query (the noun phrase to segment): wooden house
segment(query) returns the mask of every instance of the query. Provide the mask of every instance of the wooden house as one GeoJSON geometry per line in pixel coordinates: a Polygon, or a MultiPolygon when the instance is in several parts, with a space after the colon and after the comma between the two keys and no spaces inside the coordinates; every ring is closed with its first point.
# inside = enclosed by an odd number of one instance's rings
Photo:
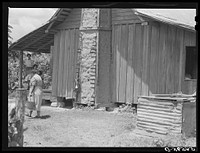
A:
{"type": "Polygon", "coordinates": [[[52,53],[53,67],[52,96],[63,97],[67,99],[74,97],[74,90],[76,85],[75,80],[78,80],[79,94],[79,101],[83,103],[95,103],[104,106],[109,106],[115,102],[123,102],[136,103],[139,95],[164,94],[175,93],[181,91],[186,94],[191,94],[196,90],[197,82],[197,56],[195,22],[195,10],[186,10],[138,9],[119,9],[115,8],[107,9],[100,9],[62,8],[57,11],[48,23],[23,37],[18,41],[11,45],[9,49],[14,50],[52,53]]]}

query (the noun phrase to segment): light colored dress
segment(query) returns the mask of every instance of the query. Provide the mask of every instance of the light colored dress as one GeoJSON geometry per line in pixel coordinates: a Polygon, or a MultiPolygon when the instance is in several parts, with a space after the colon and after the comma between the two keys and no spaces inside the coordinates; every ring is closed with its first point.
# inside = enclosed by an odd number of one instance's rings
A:
{"type": "Polygon", "coordinates": [[[40,111],[41,106],[42,102],[42,93],[43,95],[42,86],[42,78],[37,74],[33,74],[35,75],[31,78],[30,83],[29,95],[31,91],[34,86],[33,97],[33,99],[36,105],[36,111],[40,111]]]}

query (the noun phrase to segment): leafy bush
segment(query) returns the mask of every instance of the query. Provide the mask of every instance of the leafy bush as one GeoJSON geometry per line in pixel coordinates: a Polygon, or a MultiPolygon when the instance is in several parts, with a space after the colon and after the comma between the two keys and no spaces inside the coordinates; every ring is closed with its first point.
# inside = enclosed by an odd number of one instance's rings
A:
{"type": "MultiPolygon", "coordinates": [[[[48,89],[51,85],[52,78],[50,66],[50,54],[40,53],[34,53],[32,54],[32,58],[34,62],[34,63],[38,65],[38,70],[41,70],[43,73],[42,77],[43,81],[43,87],[44,89],[48,89]]],[[[10,95],[14,89],[14,87],[18,87],[19,81],[19,72],[20,68],[19,63],[19,57],[14,56],[9,56],[8,59],[8,91],[10,95]]],[[[22,78],[25,79],[25,65],[23,65],[23,67],[22,78]]],[[[24,52],[23,57],[24,62],[27,59],[26,52],[24,52]]]]}

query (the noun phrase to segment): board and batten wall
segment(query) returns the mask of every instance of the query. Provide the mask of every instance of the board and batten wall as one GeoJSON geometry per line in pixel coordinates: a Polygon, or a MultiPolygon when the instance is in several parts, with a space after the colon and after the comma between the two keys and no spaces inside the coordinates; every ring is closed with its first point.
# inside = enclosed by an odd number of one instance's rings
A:
{"type": "Polygon", "coordinates": [[[150,20],[148,20],[148,25],[142,25],[140,19],[135,15],[131,9],[112,9],[112,56],[111,65],[112,69],[111,91],[112,102],[136,102],[139,95],[148,95],[162,93],[173,93],[181,91],[186,94],[192,93],[196,86],[196,80],[186,81],[184,80],[185,68],[185,58],[186,46],[196,46],[196,36],[195,32],[188,31],[188,30],[167,24],[150,20]]]}
{"type": "Polygon", "coordinates": [[[73,90],[75,85],[74,80],[75,82],[77,60],[78,56],[79,36],[79,31],[81,15],[81,9],[73,9],[72,11],[63,23],[54,28],[58,30],[58,31],[54,36],[54,44],[53,59],[53,63],[52,84],[52,95],[60,97],[73,98],[73,90]]]}

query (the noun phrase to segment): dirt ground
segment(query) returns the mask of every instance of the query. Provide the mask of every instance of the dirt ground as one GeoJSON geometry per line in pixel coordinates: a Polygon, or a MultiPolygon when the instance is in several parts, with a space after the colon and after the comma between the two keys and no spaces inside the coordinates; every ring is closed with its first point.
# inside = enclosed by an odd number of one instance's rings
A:
{"type": "Polygon", "coordinates": [[[72,109],[62,108],[47,106],[42,106],[41,111],[41,118],[37,119],[25,116],[24,131],[24,147],[154,147],[158,145],[154,142],[158,140],[164,141],[164,144],[169,144],[173,146],[185,146],[196,147],[196,138],[191,138],[183,140],[177,137],[173,139],[169,137],[163,138],[142,137],[138,135],[136,135],[134,131],[136,126],[136,115],[133,113],[129,113],[123,112],[121,113],[114,111],[109,112],[101,110],[96,110],[88,108],[80,109],[72,109]]]}

